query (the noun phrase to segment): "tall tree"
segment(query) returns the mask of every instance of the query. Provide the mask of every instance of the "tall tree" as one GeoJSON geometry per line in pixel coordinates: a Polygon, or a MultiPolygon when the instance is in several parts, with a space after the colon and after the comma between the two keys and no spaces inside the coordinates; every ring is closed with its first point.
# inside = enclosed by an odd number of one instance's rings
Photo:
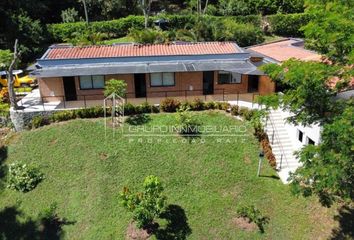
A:
{"type": "Polygon", "coordinates": [[[351,64],[354,63],[354,50],[353,46],[354,40],[354,1],[345,0],[306,0],[306,12],[312,15],[313,17],[309,24],[303,28],[305,34],[307,46],[326,55],[331,61],[344,64],[347,63],[351,64]]]}
{"type": "Polygon", "coordinates": [[[18,106],[16,100],[16,95],[14,89],[14,82],[15,80],[13,75],[13,71],[15,66],[18,61],[20,53],[18,50],[18,41],[16,38],[14,45],[14,49],[12,61],[10,62],[7,73],[7,78],[8,88],[10,103],[11,107],[15,108],[13,109],[18,109],[18,106]]]}
{"type": "Polygon", "coordinates": [[[148,28],[148,21],[150,13],[152,0],[139,0],[140,2],[140,6],[143,12],[145,20],[144,19],[144,23],[145,29],[148,28]]]}
{"type": "MultiPolygon", "coordinates": [[[[354,143],[353,138],[354,120],[353,116],[354,110],[354,99],[340,100],[334,98],[338,93],[346,89],[354,77],[353,57],[354,53],[353,8],[353,1],[307,0],[307,12],[315,13],[315,18],[304,28],[306,39],[313,48],[326,55],[332,61],[320,62],[305,62],[290,60],[280,65],[271,64],[264,67],[265,72],[269,74],[272,79],[284,86],[284,94],[277,96],[281,107],[294,114],[289,120],[296,124],[307,125],[317,123],[322,127],[321,142],[316,146],[308,145],[301,149],[297,154],[299,160],[302,164],[291,177],[293,190],[297,193],[301,193],[305,196],[316,194],[324,205],[328,206],[336,200],[347,201],[354,201],[353,191],[354,187],[354,143]]],[[[263,100],[271,100],[266,98],[263,100]]]]}

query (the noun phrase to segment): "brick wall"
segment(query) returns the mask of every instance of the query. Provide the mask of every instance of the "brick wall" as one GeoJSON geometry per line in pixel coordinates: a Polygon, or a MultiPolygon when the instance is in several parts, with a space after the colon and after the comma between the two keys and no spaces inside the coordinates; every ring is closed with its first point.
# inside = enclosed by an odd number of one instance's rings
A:
{"type": "MultiPolygon", "coordinates": [[[[236,94],[237,92],[242,93],[247,93],[248,91],[248,76],[246,75],[242,75],[241,83],[223,84],[219,84],[218,81],[218,71],[215,71],[214,74],[214,89],[224,89],[226,94],[227,93],[236,94]]],[[[217,91],[216,93],[218,93],[217,91]]]]}
{"type": "MultiPolygon", "coordinates": [[[[82,100],[84,99],[83,95],[85,95],[85,99],[88,100],[96,100],[103,99],[103,89],[89,89],[81,90],[80,88],[79,77],[75,77],[75,79],[76,91],[78,100],[82,100]]],[[[122,80],[126,81],[127,85],[127,92],[134,92],[134,75],[132,74],[117,74],[115,75],[106,75],[105,77],[105,81],[108,81],[112,79],[122,80]]]]}
{"type": "MultiPolygon", "coordinates": [[[[166,93],[160,91],[171,91],[167,93],[167,97],[182,96],[186,94],[189,96],[198,95],[202,95],[203,83],[203,72],[179,72],[175,74],[175,86],[165,87],[151,87],[150,80],[150,74],[146,74],[146,89],[148,97],[165,97],[166,93]]],[[[241,83],[225,84],[218,84],[218,71],[214,71],[214,94],[222,94],[222,89],[225,89],[225,94],[248,93],[248,75],[242,75],[241,83]]],[[[64,96],[64,91],[63,82],[61,77],[54,77],[52,78],[45,78],[39,79],[39,88],[42,96],[64,96]]],[[[83,100],[83,95],[85,95],[86,100],[90,100],[103,99],[103,89],[80,90],[79,77],[75,77],[76,92],[78,100],[83,100]]],[[[105,75],[105,81],[112,79],[126,80],[127,84],[127,92],[130,93],[128,97],[135,97],[134,74],[119,74],[115,75],[105,75]]],[[[260,76],[259,81],[259,91],[262,95],[271,93],[275,91],[275,83],[271,81],[268,76],[260,76]]],[[[62,100],[62,97],[47,97],[45,101],[55,101],[62,100]]]]}
{"type": "Polygon", "coordinates": [[[51,78],[39,78],[38,80],[39,88],[41,96],[46,96],[43,101],[59,101],[64,100],[60,97],[64,95],[64,91],[63,82],[61,77],[53,77],[51,78]]]}
{"type": "Polygon", "coordinates": [[[271,80],[268,76],[260,76],[259,81],[259,91],[260,95],[264,95],[269,94],[275,92],[275,82],[271,80]]]}
{"type": "Polygon", "coordinates": [[[167,94],[168,97],[180,96],[184,96],[186,94],[189,96],[198,95],[202,94],[202,91],[195,91],[198,90],[202,90],[203,86],[203,81],[202,83],[203,76],[203,72],[176,72],[175,75],[175,86],[163,87],[152,87],[150,81],[150,74],[146,74],[147,88],[147,97],[165,97],[166,93],[161,93],[161,91],[173,91],[168,93],[167,94]]]}

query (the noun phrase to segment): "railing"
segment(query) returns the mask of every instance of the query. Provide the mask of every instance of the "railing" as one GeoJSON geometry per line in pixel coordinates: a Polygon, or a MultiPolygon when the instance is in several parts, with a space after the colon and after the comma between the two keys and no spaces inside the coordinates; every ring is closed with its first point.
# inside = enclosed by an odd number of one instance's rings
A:
{"type": "MultiPolygon", "coordinates": [[[[126,92],[126,102],[137,103],[147,102],[154,103],[160,103],[161,100],[169,97],[178,99],[182,101],[193,100],[190,98],[198,98],[206,101],[210,100],[217,101],[235,101],[238,105],[240,100],[251,102],[253,108],[253,101],[255,101],[256,97],[260,93],[241,93],[238,91],[233,91],[222,89],[214,89],[213,94],[205,94],[202,89],[196,90],[182,90],[160,91],[147,92],[145,96],[140,98],[136,98],[136,92],[126,92]]],[[[99,105],[97,101],[104,100],[104,94],[87,94],[85,95],[80,95],[72,96],[77,100],[68,100],[64,95],[52,96],[30,97],[25,97],[19,101],[19,105],[26,106],[41,106],[45,110],[53,110],[53,105],[56,104],[55,109],[80,108],[85,108],[90,107],[97,102],[96,106],[99,105]]]]}
{"type": "Polygon", "coordinates": [[[270,116],[266,118],[266,127],[269,119],[272,129],[272,137],[271,142],[273,145],[274,141],[274,137],[276,138],[276,142],[277,141],[280,148],[281,154],[280,160],[279,169],[282,169],[283,159],[285,159],[286,165],[288,168],[289,166],[289,164],[285,153],[279,137],[277,133],[273,122],[270,116]]]}

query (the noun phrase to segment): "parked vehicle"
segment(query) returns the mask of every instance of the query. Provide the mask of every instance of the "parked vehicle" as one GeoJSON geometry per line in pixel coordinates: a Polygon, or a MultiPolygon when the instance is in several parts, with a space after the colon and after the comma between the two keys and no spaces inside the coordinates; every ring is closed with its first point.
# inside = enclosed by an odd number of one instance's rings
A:
{"type": "MultiPolygon", "coordinates": [[[[15,77],[14,87],[28,87],[36,83],[36,79],[27,75],[21,70],[14,70],[13,73],[14,79],[15,77]]],[[[0,71],[0,83],[2,87],[7,87],[7,78],[6,71],[0,71]]]]}

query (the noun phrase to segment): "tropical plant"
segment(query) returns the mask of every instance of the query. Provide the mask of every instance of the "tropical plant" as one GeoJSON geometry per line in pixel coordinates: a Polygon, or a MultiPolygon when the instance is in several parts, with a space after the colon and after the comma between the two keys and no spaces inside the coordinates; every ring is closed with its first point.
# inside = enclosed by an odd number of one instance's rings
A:
{"type": "Polygon", "coordinates": [[[121,205],[131,212],[133,213],[133,218],[136,223],[138,228],[146,228],[151,225],[154,221],[162,212],[166,204],[166,198],[163,194],[163,187],[161,181],[156,176],[150,175],[145,178],[143,185],[143,192],[132,193],[128,187],[124,187],[122,192],[120,194],[120,201],[121,205]]]}
{"type": "Polygon", "coordinates": [[[131,29],[129,33],[129,37],[130,37],[137,43],[148,44],[165,43],[169,42],[169,32],[159,30],[151,29],[142,29],[144,30],[136,29],[131,29]]]}

